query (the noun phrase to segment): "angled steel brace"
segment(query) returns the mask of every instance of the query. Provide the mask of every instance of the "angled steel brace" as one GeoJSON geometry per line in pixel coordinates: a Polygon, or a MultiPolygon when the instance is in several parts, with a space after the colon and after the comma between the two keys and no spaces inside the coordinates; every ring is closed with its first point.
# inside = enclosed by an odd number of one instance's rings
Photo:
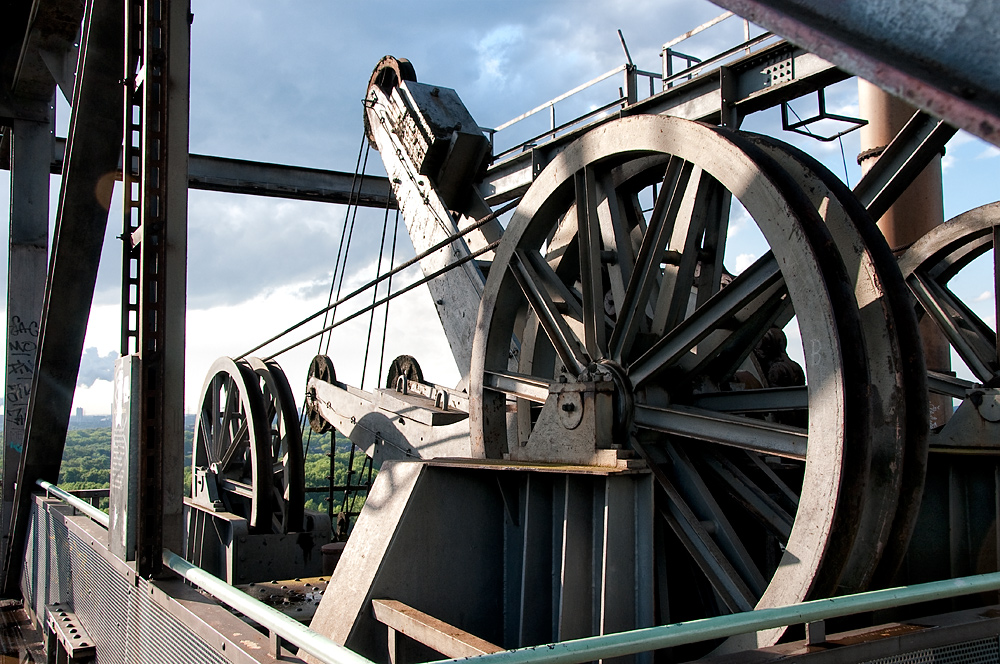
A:
{"type": "Polygon", "coordinates": [[[876,220],[882,217],[893,203],[904,193],[911,183],[924,169],[936,155],[940,154],[946,143],[957,132],[956,128],[922,111],[917,111],[887,147],[854,189],[854,193],[867,209],[872,218],[876,220]]]}
{"type": "Polygon", "coordinates": [[[39,343],[36,370],[32,381],[23,453],[14,502],[13,525],[3,572],[3,593],[9,597],[17,596],[31,504],[31,493],[37,480],[57,481],[104,236],[122,134],[120,69],[123,56],[123,8],[121,0],[94,0],[87,8],[69,140],[69,151],[62,183],[54,244],[39,329],[39,343]]]}

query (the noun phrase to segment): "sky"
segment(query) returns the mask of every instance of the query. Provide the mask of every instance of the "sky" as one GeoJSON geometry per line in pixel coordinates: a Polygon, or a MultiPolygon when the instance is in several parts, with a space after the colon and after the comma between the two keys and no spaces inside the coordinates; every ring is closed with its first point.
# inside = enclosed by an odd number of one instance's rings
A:
{"type": "MultiPolygon", "coordinates": [[[[479,1],[431,1],[418,3],[228,0],[193,0],[190,152],[354,172],[362,140],[362,102],[373,66],[386,53],[412,60],[419,81],[454,88],[481,127],[494,127],[626,61],[616,30],[621,29],[633,59],[641,70],[661,71],[661,44],[721,13],[712,3],[684,0],[479,1]]],[[[189,237],[185,411],[196,412],[207,370],[219,355],[236,356],[324,305],[329,292],[342,230],[352,219],[344,206],[195,191],[189,194],[189,237]]],[[[110,375],[119,345],[120,196],[115,195],[74,404],[89,414],[108,413],[111,401],[110,375]]],[[[427,290],[420,288],[390,304],[384,364],[403,352],[416,356],[428,380],[453,386],[459,378],[427,290]]],[[[946,218],[995,199],[1000,150],[962,132],[950,142],[944,164],[946,218]]],[[[369,322],[366,315],[339,329],[328,349],[341,381],[371,389],[377,381],[384,310],[376,311],[367,369],[363,369],[369,322]]],[[[861,177],[854,157],[859,151],[857,132],[845,136],[842,147],[782,132],[776,109],[748,117],[743,128],[769,133],[806,149],[852,185],[861,177]]],[[[357,212],[343,288],[345,292],[375,276],[384,217],[380,209],[357,212]]],[[[743,26],[731,19],[684,45],[691,54],[705,57],[737,42],[743,26]]],[[[617,95],[618,76],[556,108],[559,122],[617,95]]],[[[278,358],[299,395],[310,359],[320,348],[314,340],[278,358]]],[[[734,225],[744,236],[726,260],[732,271],[746,266],[765,249],[753,230],[734,225]]],[[[857,116],[856,82],[851,79],[827,91],[828,111],[857,116]]],[[[992,321],[992,298],[976,299],[988,286],[981,271],[968,277],[969,301],[992,321]]],[[[549,121],[545,112],[498,138],[499,145],[512,144],[549,121]]],[[[400,221],[395,263],[414,255],[400,221]]],[[[57,133],[64,137],[69,115],[64,99],[57,106],[57,133]]],[[[9,179],[0,177],[0,208],[9,210],[9,179]]],[[[384,174],[378,153],[368,154],[367,173],[384,174]]],[[[390,215],[382,267],[387,266],[395,217],[390,215]]],[[[394,280],[394,289],[419,277],[415,268],[394,280]]],[[[804,115],[813,102],[801,99],[791,105],[804,115]]],[[[58,195],[58,178],[53,178],[52,214],[58,195]]],[[[6,273],[5,251],[0,267],[6,273]]]]}

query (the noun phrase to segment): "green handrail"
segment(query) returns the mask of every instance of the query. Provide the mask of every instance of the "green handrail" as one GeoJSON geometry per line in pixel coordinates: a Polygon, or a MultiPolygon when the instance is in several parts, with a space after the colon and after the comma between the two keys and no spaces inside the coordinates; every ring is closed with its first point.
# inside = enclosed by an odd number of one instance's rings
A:
{"type": "MultiPolygon", "coordinates": [[[[795,605],[763,609],[673,624],[494,653],[471,658],[478,664],[576,664],[743,634],[784,626],[822,621],[831,618],[990,591],[1000,590],[1000,572],[986,574],[810,601],[795,605]]],[[[445,660],[452,663],[460,660],[445,660]]]]}
{"type": "MultiPolygon", "coordinates": [[[[576,664],[755,632],[784,626],[817,622],[832,618],[985,592],[1000,590],[1000,572],[985,574],[809,601],[794,605],[761,609],[746,612],[511,650],[473,657],[477,664],[576,664]]],[[[326,664],[373,664],[370,660],[336,643],[186,561],[168,550],[163,551],[163,561],[166,566],[228,605],[253,619],[326,664]]],[[[37,485],[107,527],[109,520],[108,515],[50,483],[40,480],[37,485]]],[[[457,662],[462,660],[452,659],[443,662],[457,662]]]]}

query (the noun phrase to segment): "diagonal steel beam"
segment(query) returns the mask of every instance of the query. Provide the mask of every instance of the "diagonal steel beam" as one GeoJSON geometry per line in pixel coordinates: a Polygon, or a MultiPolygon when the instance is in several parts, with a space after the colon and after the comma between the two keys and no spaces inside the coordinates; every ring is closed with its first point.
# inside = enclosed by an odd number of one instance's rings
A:
{"type": "Polygon", "coordinates": [[[122,137],[122,86],[119,81],[123,59],[124,9],[121,0],[93,0],[88,5],[76,79],[68,152],[60,195],[53,252],[50,263],[39,330],[39,347],[29,402],[23,456],[15,494],[13,524],[3,572],[3,593],[10,598],[18,594],[24,546],[30,514],[31,492],[37,479],[57,482],[95,283],[122,137]]]}
{"type": "Polygon", "coordinates": [[[913,181],[942,150],[947,142],[958,130],[922,111],[918,111],[890,143],[854,189],[854,193],[866,208],[873,219],[878,220],[886,213],[891,205],[903,194],[913,181]]]}

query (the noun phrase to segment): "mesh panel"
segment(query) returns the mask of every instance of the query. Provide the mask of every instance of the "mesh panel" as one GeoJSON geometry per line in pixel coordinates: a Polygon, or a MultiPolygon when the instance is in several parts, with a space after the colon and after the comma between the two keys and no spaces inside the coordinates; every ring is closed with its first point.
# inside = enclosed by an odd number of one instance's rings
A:
{"type": "Polygon", "coordinates": [[[971,641],[881,658],[870,660],[862,664],[997,664],[1000,660],[1000,643],[996,636],[983,639],[971,641]]]}
{"type": "Polygon", "coordinates": [[[133,601],[128,583],[103,559],[74,535],[68,534],[73,554],[73,565],[75,572],[72,585],[74,609],[90,636],[95,640],[98,659],[101,663],[128,664],[134,660],[129,645],[133,632],[130,617],[133,601]]]}
{"type": "Polygon", "coordinates": [[[33,506],[33,518],[30,520],[26,543],[25,560],[21,576],[21,587],[27,604],[31,607],[35,606],[35,596],[37,585],[35,576],[37,568],[36,564],[37,538],[37,533],[39,521],[39,515],[37,511],[37,506],[33,506]]]}
{"type": "Polygon", "coordinates": [[[143,655],[142,662],[198,662],[223,664],[228,661],[205,644],[181,623],[153,600],[149,591],[149,582],[142,579],[136,594],[138,610],[137,615],[142,616],[145,624],[139,631],[139,650],[143,655]]]}
{"type": "Polygon", "coordinates": [[[33,508],[22,580],[25,601],[34,607],[39,619],[44,620],[44,604],[58,601],[71,606],[96,645],[97,659],[101,664],[148,664],[188,662],[225,664],[229,662],[151,598],[148,581],[140,579],[138,587],[132,586],[95,550],[66,527],[61,518],[36,503],[33,508]]]}

